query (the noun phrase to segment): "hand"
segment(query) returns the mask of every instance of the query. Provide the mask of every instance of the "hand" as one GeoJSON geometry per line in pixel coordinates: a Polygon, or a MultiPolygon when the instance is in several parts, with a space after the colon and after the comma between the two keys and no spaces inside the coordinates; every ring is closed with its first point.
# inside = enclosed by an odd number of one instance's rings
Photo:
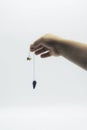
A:
{"type": "Polygon", "coordinates": [[[87,46],[86,44],[82,44],[82,43],[70,40],[64,39],[54,35],[50,34],[47,34],[43,36],[34,42],[30,47],[30,51],[35,52],[36,55],[40,55],[43,58],[51,56],[58,56],[60,55],[72,62],[87,70],[87,46]]]}
{"type": "Polygon", "coordinates": [[[62,39],[57,36],[51,34],[47,34],[43,36],[37,40],[32,44],[31,43],[30,50],[30,51],[35,52],[36,55],[39,55],[43,58],[51,56],[59,56],[60,55],[59,44],[60,43],[62,39]]]}

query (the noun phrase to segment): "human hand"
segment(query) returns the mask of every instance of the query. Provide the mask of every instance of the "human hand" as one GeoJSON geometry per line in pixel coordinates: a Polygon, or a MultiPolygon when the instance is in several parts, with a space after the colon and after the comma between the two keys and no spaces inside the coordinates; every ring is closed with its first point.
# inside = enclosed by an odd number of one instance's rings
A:
{"type": "Polygon", "coordinates": [[[30,50],[31,52],[35,52],[36,55],[39,55],[43,58],[51,56],[59,56],[60,54],[60,44],[62,40],[62,39],[57,36],[51,34],[47,34],[43,36],[37,40],[32,44],[31,43],[30,50]]]}
{"type": "Polygon", "coordinates": [[[85,44],[83,44],[79,42],[66,39],[61,38],[57,36],[51,34],[47,34],[43,36],[37,40],[32,44],[31,43],[30,50],[30,51],[35,52],[36,55],[40,55],[43,58],[51,56],[58,56],[60,55],[72,62],[78,65],[86,70],[87,70],[87,45],[85,44]]]}

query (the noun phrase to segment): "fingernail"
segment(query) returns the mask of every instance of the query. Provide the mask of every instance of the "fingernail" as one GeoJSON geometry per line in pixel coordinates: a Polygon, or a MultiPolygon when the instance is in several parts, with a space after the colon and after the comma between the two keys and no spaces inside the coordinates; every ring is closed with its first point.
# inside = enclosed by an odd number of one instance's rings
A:
{"type": "Polygon", "coordinates": [[[34,49],[30,49],[30,51],[34,51],[34,49]]]}
{"type": "Polygon", "coordinates": [[[30,48],[30,50],[34,50],[34,48],[30,48]]]}
{"type": "Polygon", "coordinates": [[[34,49],[35,48],[31,46],[30,49],[34,49]]]}

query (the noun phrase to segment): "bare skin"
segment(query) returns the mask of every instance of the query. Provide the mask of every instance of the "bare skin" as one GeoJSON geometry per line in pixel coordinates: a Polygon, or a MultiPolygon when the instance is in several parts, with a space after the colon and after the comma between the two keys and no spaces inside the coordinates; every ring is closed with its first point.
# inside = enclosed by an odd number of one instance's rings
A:
{"type": "Polygon", "coordinates": [[[78,65],[84,69],[87,70],[87,45],[85,44],[80,43],[78,42],[65,39],[59,37],[55,35],[49,34],[47,34],[43,36],[37,40],[32,44],[31,43],[30,50],[31,52],[35,52],[36,55],[40,55],[42,59],[43,58],[44,58],[52,56],[62,56],[74,63],[78,65]]]}

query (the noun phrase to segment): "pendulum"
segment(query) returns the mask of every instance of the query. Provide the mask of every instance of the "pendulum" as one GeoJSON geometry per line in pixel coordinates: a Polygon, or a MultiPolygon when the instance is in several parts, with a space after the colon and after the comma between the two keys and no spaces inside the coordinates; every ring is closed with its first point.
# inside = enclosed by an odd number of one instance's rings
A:
{"type": "Polygon", "coordinates": [[[33,79],[32,86],[33,84],[33,89],[35,89],[37,83],[35,79],[35,55],[33,53],[33,79]]]}
{"type": "Polygon", "coordinates": [[[33,84],[33,89],[35,89],[37,82],[34,80],[32,84],[33,84]]]}
{"type": "MultiPolygon", "coordinates": [[[[33,84],[33,89],[35,89],[37,83],[35,79],[35,55],[33,54],[33,79],[32,86],[33,84]]],[[[32,58],[30,56],[30,51],[28,54],[27,61],[30,61],[32,58]]]]}

